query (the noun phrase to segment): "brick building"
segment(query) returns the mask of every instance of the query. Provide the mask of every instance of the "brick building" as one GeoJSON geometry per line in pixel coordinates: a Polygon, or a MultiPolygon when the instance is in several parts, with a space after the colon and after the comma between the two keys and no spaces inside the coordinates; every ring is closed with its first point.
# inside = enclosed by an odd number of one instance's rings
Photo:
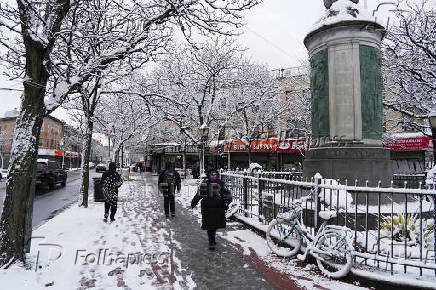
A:
{"type": "MultiPolygon", "coordinates": [[[[60,120],[51,116],[46,116],[44,119],[40,134],[38,155],[42,158],[46,158],[62,162],[64,153],[61,149],[61,141],[64,135],[65,124],[60,120]]],[[[0,149],[2,162],[0,164],[4,170],[8,167],[11,154],[12,144],[16,122],[16,118],[19,113],[15,108],[14,110],[6,113],[4,118],[0,118],[0,149]]]]}

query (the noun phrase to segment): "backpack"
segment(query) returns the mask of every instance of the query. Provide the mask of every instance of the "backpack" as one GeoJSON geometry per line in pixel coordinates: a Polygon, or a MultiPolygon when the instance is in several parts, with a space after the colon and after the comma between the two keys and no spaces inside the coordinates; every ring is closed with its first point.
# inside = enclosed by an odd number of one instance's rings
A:
{"type": "Polygon", "coordinates": [[[161,189],[162,190],[164,195],[168,195],[171,194],[171,196],[174,192],[176,181],[175,171],[171,170],[170,171],[166,171],[163,177],[162,181],[160,185],[161,189]]]}

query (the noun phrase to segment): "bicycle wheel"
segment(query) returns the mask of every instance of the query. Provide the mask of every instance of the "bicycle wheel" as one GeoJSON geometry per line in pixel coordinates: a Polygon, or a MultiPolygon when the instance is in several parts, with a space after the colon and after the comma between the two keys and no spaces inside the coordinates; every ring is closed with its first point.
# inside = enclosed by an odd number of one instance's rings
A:
{"type": "Polygon", "coordinates": [[[332,231],[324,234],[320,237],[315,247],[319,250],[314,254],[319,268],[326,276],[333,278],[340,278],[346,276],[349,272],[352,266],[351,250],[344,233],[332,231]]]}
{"type": "Polygon", "coordinates": [[[270,223],[266,232],[266,236],[267,244],[271,251],[277,255],[285,257],[289,257],[293,256],[298,253],[301,246],[302,238],[299,231],[296,229],[295,225],[288,221],[277,219],[273,219],[270,223]]]}

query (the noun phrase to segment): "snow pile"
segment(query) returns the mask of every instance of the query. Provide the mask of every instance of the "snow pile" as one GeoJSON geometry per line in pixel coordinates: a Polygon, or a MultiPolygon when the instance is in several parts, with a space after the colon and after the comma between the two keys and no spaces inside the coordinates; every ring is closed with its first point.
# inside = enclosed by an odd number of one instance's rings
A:
{"type": "MultiPolygon", "coordinates": [[[[340,190],[336,189],[329,189],[325,188],[327,189],[322,189],[319,195],[321,202],[327,206],[332,210],[334,210],[337,208],[345,210],[346,208],[351,209],[353,200],[352,194],[345,190],[341,189],[340,190]]],[[[324,185],[329,185],[333,187],[340,185],[337,180],[329,179],[324,179],[324,185]]]]}
{"type": "Polygon", "coordinates": [[[359,4],[355,4],[349,0],[339,0],[333,3],[331,7],[325,11],[325,13],[311,28],[308,34],[312,32],[317,30],[322,27],[331,25],[345,21],[365,21],[377,23],[376,18],[370,15],[369,11],[367,10],[359,4]]]}
{"type": "Polygon", "coordinates": [[[435,166],[427,172],[426,185],[427,185],[429,189],[435,189],[436,175],[436,166],[435,166]]]}
{"type": "Polygon", "coordinates": [[[248,171],[250,174],[253,173],[255,174],[262,170],[262,166],[260,164],[256,163],[250,163],[248,170],[248,171]]]}
{"type": "Polygon", "coordinates": [[[336,217],[337,215],[336,216],[336,211],[320,211],[319,214],[320,217],[325,220],[329,220],[336,217]]]}

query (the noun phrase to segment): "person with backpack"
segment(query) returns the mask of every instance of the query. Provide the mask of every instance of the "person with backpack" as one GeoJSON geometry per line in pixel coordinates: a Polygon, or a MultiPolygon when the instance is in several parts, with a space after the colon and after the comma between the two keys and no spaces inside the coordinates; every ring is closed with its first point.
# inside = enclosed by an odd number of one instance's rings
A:
{"type": "Polygon", "coordinates": [[[111,222],[115,221],[115,214],[117,210],[118,188],[122,185],[123,181],[120,175],[116,171],[116,165],[113,161],[109,165],[109,170],[103,173],[101,180],[101,186],[103,194],[105,198],[105,207],[104,222],[108,222],[107,221],[109,214],[110,209],[110,218],[111,222]]]}
{"type": "Polygon", "coordinates": [[[169,218],[169,213],[171,208],[171,216],[175,218],[175,191],[180,192],[181,186],[181,179],[179,173],[174,169],[174,165],[171,163],[167,163],[166,170],[161,173],[158,180],[159,188],[160,193],[164,195],[164,206],[165,214],[166,218],[169,218]]]}
{"type": "Polygon", "coordinates": [[[201,199],[202,229],[207,230],[209,242],[209,250],[215,250],[216,242],[215,238],[217,229],[226,227],[226,220],[225,213],[232,199],[230,191],[225,188],[225,183],[218,178],[218,173],[216,169],[210,166],[207,172],[207,176],[200,185],[197,193],[191,201],[191,208],[194,209],[201,199]]]}

